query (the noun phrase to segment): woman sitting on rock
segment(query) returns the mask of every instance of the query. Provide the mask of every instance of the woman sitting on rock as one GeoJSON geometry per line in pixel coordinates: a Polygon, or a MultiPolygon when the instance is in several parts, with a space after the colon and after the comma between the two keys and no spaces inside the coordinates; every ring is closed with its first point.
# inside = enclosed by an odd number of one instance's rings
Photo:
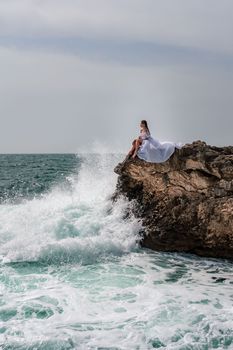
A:
{"type": "Polygon", "coordinates": [[[133,160],[136,156],[139,158],[144,160],[148,162],[157,163],[164,162],[169,159],[174,152],[176,148],[179,149],[184,145],[182,143],[166,142],[161,142],[158,140],[153,138],[150,134],[147,121],[143,119],[140,124],[140,128],[141,128],[139,137],[132,142],[132,147],[128,153],[127,158],[133,157],[133,160]]]}

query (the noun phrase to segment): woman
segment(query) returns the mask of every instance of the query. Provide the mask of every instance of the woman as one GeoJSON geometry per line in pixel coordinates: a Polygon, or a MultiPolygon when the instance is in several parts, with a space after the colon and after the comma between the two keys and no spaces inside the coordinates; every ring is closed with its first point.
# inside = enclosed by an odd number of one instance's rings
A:
{"type": "Polygon", "coordinates": [[[142,120],[140,124],[140,133],[139,137],[132,142],[132,147],[128,154],[129,158],[131,155],[133,159],[137,156],[137,153],[139,148],[142,144],[143,140],[148,139],[146,138],[150,136],[150,133],[147,122],[146,120],[142,120]]]}
{"type": "Polygon", "coordinates": [[[133,157],[133,160],[137,156],[142,159],[148,162],[157,163],[164,162],[169,159],[174,152],[176,148],[180,149],[183,145],[182,143],[166,142],[160,142],[152,137],[151,137],[147,122],[146,120],[142,120],[140,124],[140,128],[141,128],[139,137],[133,141],[131,150],[129,152],[127,158],[133,157]]]}

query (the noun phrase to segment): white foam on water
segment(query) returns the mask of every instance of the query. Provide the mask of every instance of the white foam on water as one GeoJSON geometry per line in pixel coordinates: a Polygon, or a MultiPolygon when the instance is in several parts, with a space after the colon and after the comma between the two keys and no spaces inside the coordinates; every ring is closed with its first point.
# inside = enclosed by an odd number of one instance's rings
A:
{"type": "Polygon", "coordinates": [[[70,176],[69,180],[72,186],[72,191],[66,191],[58,186],[41,198],[37,198],[13,205],[9,204],[0,207],[0,239],[1,243],[0,254],[4,262],[29,261],[59,262],[76,261],[87,263],[95,261],[99,256],[109,254],[120,254],[131,250],[136,246],[137,234],[140,228],[140,223],[131,216],[127,219],[122,220],[129,205],[125,199],[121,198],[113,204],[111,199],[116,183],[116,176],[112,170],[117,161],[117,157],[105,155],[88,155],[84,161],[78,174],[70,176]]]}
{"type": "Polygon", "coordinates": [[[83,350],[118,349],[124,350],[133,349],[144,350],[156,348],[178,350],[231,349],[233,345],[233,304],[232,281],[233,269],[229,262],[215,259],[207,259],[183,254],[155,252],[145,249],[139,249],[137,245],[141,223],[132,216],[124,217],[131,204],[121,197],[114,205],[110,199],[117,181],[112,169],[118,161],[117,157],[102,156],[90,156],[85,159],[80,171],[69,178],[71,189],[66,191],[63,186],[54,187],[49,194],[14,205],[10,204],[0,206],[0,252],[2,259],[0,267],[0,349],[79,349],[83,350]]]}
{"type": "Polygon", "coordinates": [[[17,289],[11,285],[14,290],[4,308],[10,310],[17,310],[17,314],[9,319],[4,325],[8,327],[2,338],[17,349],[21,343],[23,349],[33,348],[44,349],[54,348],[59,349],[151,349],[155,348],[166,349],[231,349],[233,339],[232,330],[233,325],[232,292],[229,270],[225,273],[226,263],[218,263],[219,272],[215,274],[216,261],[202,259],[174,254],[143,251],[126,254],[111,261],[90,265],[68,265],[44,273],[19,276],[12,270],[8,270],[12,284],[17,282],[17,289]],[[217,285],[212,278],[219,274],[227,279],[225,284],[217,285]]]}

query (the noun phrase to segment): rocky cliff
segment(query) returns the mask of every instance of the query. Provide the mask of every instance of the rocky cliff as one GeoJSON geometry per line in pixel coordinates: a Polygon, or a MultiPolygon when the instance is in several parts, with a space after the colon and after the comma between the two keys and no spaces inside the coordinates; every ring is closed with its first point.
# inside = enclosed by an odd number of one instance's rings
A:
{"type": "Polygon", "coordinates": [[[129,200],[136,199],[134,213],[143,219],[144,232],[141,245],[156,250],[189,252],[204,256],[220,257],[233,259],[233,147],[219,147],[209,146],[205,142],[197,141],[191,144],[187,144],[180,150],[176,150],[170,159],[163,163],[152,164],[138,159],[125,161],[116,166],[115,171],[119,176],[115,195],[123,194],[127,196],[129,200]]]}

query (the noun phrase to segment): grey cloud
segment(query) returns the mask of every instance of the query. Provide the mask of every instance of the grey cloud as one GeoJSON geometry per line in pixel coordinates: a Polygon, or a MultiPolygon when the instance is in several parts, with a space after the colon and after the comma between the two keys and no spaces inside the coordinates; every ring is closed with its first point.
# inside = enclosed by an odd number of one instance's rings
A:
{"type": "Polygon", "coordinates": [[[23,50],[43,50],[53,52],[62,52],[77,55],[84,59],[102,61],[110,61],[121,64],[144,65],[157,65],[178,64],[209,65],[225,69],[233,69],[233,54],[221,53],[189,46],[171,45],[152,42],[109,39],[95,39],[79,37],[15,37],[0,36],[0,46],[4,47],[17,48],[23,50]]]}
{"type": "Polygon", "coordinates": [[[58,0],[10,0],[2,0],[0,4],[0,30],[2,35],[9,35],[58,36],[78,36],[94,38],[114,38],[138,41],[148,41],[171,45],[198,47],[223,52],[233,52],[231,43],[233,34],[232,20],[233,4],[231,0],[196,0],[178,0],[174,3],[169,0],[84,0],[68,0],[64,1],[58,0]]]}

